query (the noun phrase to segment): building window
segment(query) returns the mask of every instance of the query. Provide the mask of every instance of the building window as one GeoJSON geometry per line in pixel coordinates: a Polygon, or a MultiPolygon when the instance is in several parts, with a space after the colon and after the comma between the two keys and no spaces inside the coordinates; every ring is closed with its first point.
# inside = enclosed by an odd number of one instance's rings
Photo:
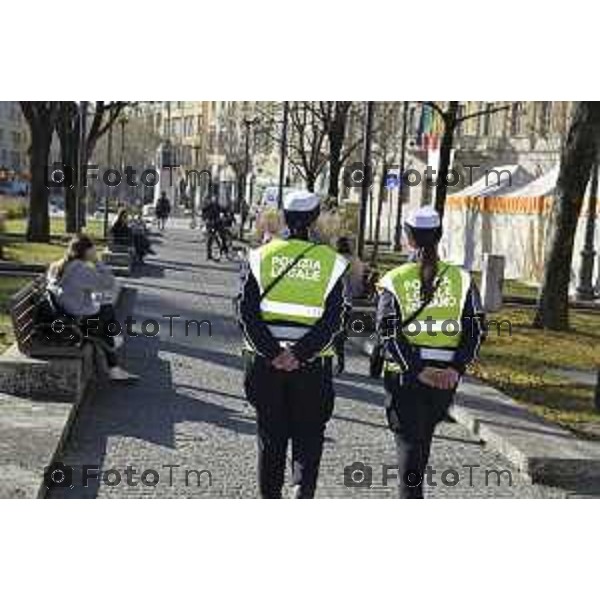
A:
{"type": "Polygon", "coordinates": [[[211,154],[216,152],[216,141],[217,136],[216,127],[213,125],[211,125],[208,138],[208,146],[210,150],[211,154]]]}
{"type": "Polygon", "coordinates": [[[409,110],[408,121],[408,135],[415,135],[417,131],[418,125],[417,118],[417,108],[414,106],[410,106],[409,110]]]}
{"type": "Polygon", "coordinates": [[[510,114],[510,136],[519,136],[521,133],[521,108],[520,103],[514,102],[511,109],[510,114]]]}
{"type": "Polygon", "coordinates": [[[188,137],[192,136],[194,133],[194,117],[192,116],[186,116],[184,122],[184,134],[187,138],[188,137]]]}
{"type": "Polygon", "coordinates": [[[549,133],[551,124],[551,102],[546,101],[541,103],[540,117],[539,126],[540,131],[539,132],[541,136],[545,136],[549,133]]]}
{"type": "MultiPolygon", "coordinates": [[[[463,104],[459,104],[457,108],[456,119],[460,119],[464,116],[465,112],[465,107],[463,104]]],[[[456,134],[457,136],[461,136],[463,131],[463,121],[458,121],[456,129],[456,134]]]]}

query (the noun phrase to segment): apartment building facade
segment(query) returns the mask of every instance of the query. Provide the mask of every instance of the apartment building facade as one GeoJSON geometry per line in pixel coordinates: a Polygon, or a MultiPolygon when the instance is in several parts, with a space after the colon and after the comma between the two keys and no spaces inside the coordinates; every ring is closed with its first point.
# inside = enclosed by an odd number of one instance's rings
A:
{"type": "Polygon", "coordinates": [[[29,139],[29,129],[20,109],[19,102],[13,101],[0,101],[0,178],[23,178],[28,177],[29,165],[28,155],[29,139]]]}

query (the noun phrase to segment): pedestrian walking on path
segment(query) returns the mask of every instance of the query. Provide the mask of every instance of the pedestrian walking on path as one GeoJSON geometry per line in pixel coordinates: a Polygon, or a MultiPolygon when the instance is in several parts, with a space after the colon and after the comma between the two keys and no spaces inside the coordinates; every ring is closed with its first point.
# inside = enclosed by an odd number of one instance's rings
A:
{"type": "Polygon", "coordinates": [[[283,205],[285,219],[290,232],[288,239],[276,239],[250,252],[241,292],[240,319],[245,339],[247,363],[245,381],[246,398],[256,409],[258,432],[258,474],[260,494],[263,498],[281,498],[284,481],[288,441],[292,446],[292,477],[295,498],[313,498],[315,493],[326,425],[333,411],[334,396],[332,373],[333,342],[343,326],[344,310],[344,290],[343,277],[349,262],[327,245],[309,242],[309,230],[319,216],[319,198],[310,192],[291,192],[284,198],[283,205]]]}
{"type": "Polygon", "coordinates": [[[160,197],[157,201],[155,209],[155,213],[157,220],[159,230],[164,230],[169,217],[171,212],[171,204],[164,191],[163,190],[160,197]]]}
{"type": "Polygon", "coordinates": [[[416,259],[387,272],[379,282],[380,293],[377,311],[377,328],[385,351],[384,383],[387,394],[386,409],[388,424],[394,434],[397,449],[399,492],[400,498],[423,498],[423,482],[435,427],[445,416],[454,396],[457,385],[467,366],[476,357],[484,337],[483,315],[478,291],[467,271],[438,259],[437,247],[442,233],[440,217],[432,207],[421,207],[406,220],[405,227],[409,245],[416,259]]]}

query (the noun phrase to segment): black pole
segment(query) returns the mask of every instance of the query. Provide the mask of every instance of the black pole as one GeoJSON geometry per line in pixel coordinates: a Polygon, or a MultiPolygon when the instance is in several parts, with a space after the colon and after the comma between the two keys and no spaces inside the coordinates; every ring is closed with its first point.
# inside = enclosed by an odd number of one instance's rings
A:
{"type": "Polygon", "coordinates": [[[85,177],[84,173],[86,157],[87,115],[87,101],[82,101],[79,106],[80,112],[79,116],[80,118],[79,156],[78,183],[75,202],[76,220],[76,232],[80,234],[82,225],[81,202],[84,196],[85,190],[85,177]]]}
{"type": "MultiPolygon", "coordinates": [[[[246,191],[249,169],[249,161],[250,139],[250,129],[252,122],[246,118],[245,123],[246,132],[245,130],[245,157],[244,172],[242,186],[242,192],[240,196],[242,200],[242,202],[246,200],[246,191]]],[[[240,206],[240,212],[241,210],[241,204],[240,206]]]]}
{"type": "MultiPolygon", "coordinates": [[[[124,116],[120,119],[121,133],[121,141],[120,145],[121,145],[120,151],[121,177],[125,171],[125,131],[126,119],[124,116]]],[[[127,204],[127,189],[123,194],[124,196],[122,200],[124,204],[127,204]]]]}
{"type": "Polygon", "coordinates": [[[120,123],[121,127],[121,173],[123,173],[125,169],[125,120],[121,119],[120,123]]]}
{"type": "Polygon", "coordinates": [[[363,159],[363,165],[364,173],[361,190],[361,198],[359,218],[359,227],[357,247],[357,255],[362,260],[364,256],[366,219],[367,213],[367,207],[369,199],[369,193],[371,182],[371,143],[374,102],[369,100],[365,105],[366,112],[366,116],[364,134],[363,159]]]}
{"type": "MultiPolygon", "coordinates": [[[[198,173],[195,174],[193,191],[192,206],[192,218],[195,222],[196,214],[196,197],[200,197],[201,195],[200,179],[198,173]]],[[[197,172],[199,167],[199,152],[202,146],[198,145],[193,145],[194,155],[194,167],[197,172]]]]}
{"type": "Polygon", "coordinates": [[[406,146],[408,127],[408,122],[407,124],[409,103],[408,101],[403,101],[402,122],[402,130],[401,147],[399,171],[398,182],[398,202],[396,218],[394,245],[394,251],[401,251],[402,212],[404,197],[404,176],[406,156],[406,146]]]}
{"type": "Polygon", "coordinates": [[[597,371],[597,378],[595,392],[594,400],[595,404],[595,408],[599,411],[600,411],[600,366],[597,371]]]}
{"type": "MultiPolygon", "coordinates": [[[[110,191],[111,187],[107,185],[104,209],[104,228],[103,226],[104,238],[106,239],[108,235],[109,207],[110,191]]],[[[111,121],[108,132],[107,151],[107,168],[110,169],[112,168],[112,152],[113,130],[112,128],[113,124],[111,121]]]]}
{"type": "Polygon", "coordinates": [[[240,203],[238,208],[240,215],[239,239],[243,241],[243,237],[245,222],[245,216],[247,212],[246,206],[247,202],[247,191],[248,175],[250,167],[249,165],[250,159],[249,155],[250,151],[250,128],[253,121],[249,119],[245,119],[244,123],[246,128],[245,135],[245,160],[243,177],[241,183],[240,181],[242,187],[241,194],[237,194],[240,199],[240,203]]]}
{"type": "Polygon", "coordinates": [[[579,273],[579,284],[576,290],[577,298],[581,300],[593,300],[595,296],[593,281],[594,269],[594,261],[596,253],[594,248],[598,187],[598,164],[596,161],[592,168],[586,225],[584,246],[581,252],[581,261],[579,273]]]}
{"type": "Polygon", "coordinates": [[[289,111],[289,105],[288,101],[284,101],[283,108],[283,114],[282,133],[280,151],[279,179],[278,190],[278,207],[282,208],[283,192],[285,173],[287,146],[288,125],[289,111]]]}

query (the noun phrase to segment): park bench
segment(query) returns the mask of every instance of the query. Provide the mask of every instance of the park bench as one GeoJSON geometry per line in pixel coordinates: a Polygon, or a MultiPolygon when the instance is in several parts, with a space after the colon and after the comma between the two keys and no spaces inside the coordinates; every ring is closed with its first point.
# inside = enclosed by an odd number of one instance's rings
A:
{"type": "MultiPolygon", "coordinates": [[[[88,342],[69,346],[53,346],[47,341],[35,322],[36,307],[46,288],[46,277],[42,276],[32,281],[11,298],[9,309],[16,341],[4,354],[0,355],[0,390],[12,394],[31,397],[41,397],[49,399],[80,400],[92,375],[93,367],[93,348],[88,342]]],[[[82,335],[70,324],[75,336],[82,335]]]]}
{"type": "MultiPolygon", "coordinates": [[[[72,345],[54,345],[45,337],[43,329],[35,322],[36,308],[46,289],[46,277],[42,276],[37,278],[27,285],[11,298],[9,309],[16,341],[6,352],[0,355],[0,392],[21,396],[51,400],[80,401],[96,372],[95,357],[102,358],[95,351],[94,343],[84,339],[77,326],[66,321],[65,325],[75,338],[72,345]]],[[[116,308],[135,295],[135,289],[121,288],[113,301],[116,308]]]]}
{"type": "Polygon", "coordinates": [[[101,257],[102,261],[111,266],[117,275],[129,276],[135,261],[135,253],[132,244],[127,243],[123,243],[123,240],[116,240],[109,234],[107,248],[102,253],[101,257]]]}

